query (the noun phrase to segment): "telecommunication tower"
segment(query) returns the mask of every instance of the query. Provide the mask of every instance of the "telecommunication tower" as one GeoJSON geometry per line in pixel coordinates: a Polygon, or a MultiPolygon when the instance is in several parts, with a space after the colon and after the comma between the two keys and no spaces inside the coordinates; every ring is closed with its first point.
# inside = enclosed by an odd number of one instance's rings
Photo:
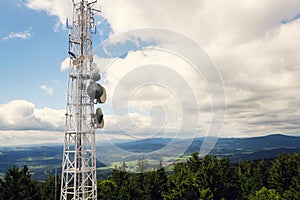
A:
{"type": "Polygon", "coordinates": [[[99,69],[93,61],[92,46],[92,34],[96,32],[96,27],[94,18],[94,14],[100,10],[93,9],[93,5],[98,1],[89,2],[88,0],[81,0],[77,2],[73,1],[73,11],[72,26],[67,25],[69,29],[69,47],[70,63],[68,83],[66,114],[62,168],[61,193],[60,200],[95,200],[97,197],[96,165],[95,128],[102,128],[104,124],[102,111],[100,107],[94,110],[95,103],[104,103],[106,99],[106,91],[98,82],[100,79],[99,69]]]}

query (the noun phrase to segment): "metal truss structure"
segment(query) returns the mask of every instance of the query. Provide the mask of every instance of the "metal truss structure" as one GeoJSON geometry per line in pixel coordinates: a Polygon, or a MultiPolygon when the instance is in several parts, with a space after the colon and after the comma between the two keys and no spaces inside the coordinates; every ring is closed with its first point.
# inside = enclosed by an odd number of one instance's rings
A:
{"type": "Polygon", "coordinates": [[[70,63],[67,98],[66,117],[65,125],[64,142],[62,169],[61,192],[60,200],[95,200],[97,196],[96,165],[95,130],[97,127],[97,117],[94,111],[95,98],[88,94],[88,86],[100,79],[99,70],[97,73],[97,68],[93,62],[92,47],[92,35],[95,31],[94,13],[98,11],[92,8],[96,1],[90,3],[84,0],[78,2],[73,2],[73,14],[72,25],[69,32],[69,47],[70,63]],[[95,75],[99,74],[99,79],[94,79],[95,75]]]}

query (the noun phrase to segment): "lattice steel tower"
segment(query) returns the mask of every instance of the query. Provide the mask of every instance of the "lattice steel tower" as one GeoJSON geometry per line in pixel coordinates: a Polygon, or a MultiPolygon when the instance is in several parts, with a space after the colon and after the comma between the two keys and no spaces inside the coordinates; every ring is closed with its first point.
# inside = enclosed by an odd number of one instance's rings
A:
{"type": "Polygon", "coordinates": [[[92,35],[96,30],[95,26],[94,15],[98,10],[92,8],[96,1],[90,2],[83,0],[76,2],[73,1],[73,13],[72,26],[66,25],[70,28],[69,35],[69,47],[70,63],[66,113],[65,131],[62,170],[61,195],[60,200],[84,200],[88,199],[93,200],[97,199],[96,164],[95,129],[103,127],[103,115],[100,107],[94,112],[94,105],[97,103],[103,103],[106,98],[106,93],[104,88],[96,82],[100,80],[99,70],[93,61],[92,48],[92,35]]]}

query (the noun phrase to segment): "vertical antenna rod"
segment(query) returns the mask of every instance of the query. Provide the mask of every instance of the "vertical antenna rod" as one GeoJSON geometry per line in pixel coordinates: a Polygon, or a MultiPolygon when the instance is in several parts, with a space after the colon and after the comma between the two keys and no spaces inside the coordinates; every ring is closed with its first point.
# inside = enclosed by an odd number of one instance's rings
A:
{"type": "Polygon", "coordinates": [[[72,26],[69,32],[69,45],[70,63],[67,98],[66,117],[65,126],[62,168],[61,193],[60,200],[97,200],[96,160],[95,135],[95,128],[99,127],[101,122],[103,127],[103,115],[101,110],[102,117],[95,114],[94,110],[95,98],[95,94],[99,95],[99,88],[91,87],[91,85],[98,86],[105,92],[104,88],[95,82],[100,80],[99,70],[93,62],[92,47],[92,34],[95,26],[92,7],[96,1],[90,3],[86,0],[81,0],[75,3],[73,0],[73,13],[72,26]],[[96,119],[100,117],[102,121],[96,119]]]}

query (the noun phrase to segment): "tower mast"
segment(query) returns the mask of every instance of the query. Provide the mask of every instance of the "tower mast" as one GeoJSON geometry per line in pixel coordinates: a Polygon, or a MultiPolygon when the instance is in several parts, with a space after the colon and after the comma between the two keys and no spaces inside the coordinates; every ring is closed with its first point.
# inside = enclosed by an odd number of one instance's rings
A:
{"type": "Polygon", "coordinates": [[[73,14],[72,25],[69,32],[69,45],[70,65],[68,81],[68,85],[65,127],[63,156],[62,167],[61,194],[60,199],[63,200],[95,200],[97,196],[96,165],[95,131],[103,122],[103,116],[102,111],[97,111],[98,115],[95,114],[94,105],[101,100],[99,94],[103,103],[103,96],[106,90],[95,81],[100,80],[99,70],[93,62],[92,47],[92,35],[95,28],[95,24],[93,14],[96,10],[92,8],[96,0],[90,3],[86,0],[81,0],[75,3],[73,0],[73,14]],[[98,97],[99,100],[95,101],[98,97]]]}

